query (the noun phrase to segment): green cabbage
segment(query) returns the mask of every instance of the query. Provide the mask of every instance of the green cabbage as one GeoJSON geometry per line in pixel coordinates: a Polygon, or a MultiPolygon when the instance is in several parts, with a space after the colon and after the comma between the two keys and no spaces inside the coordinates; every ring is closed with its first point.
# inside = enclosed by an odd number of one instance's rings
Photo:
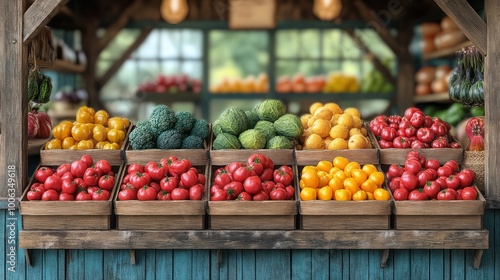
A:
{"type": "Polygon", "coordinates": [[[264,120],[268,121],[273,122],[275,121],[286,113],[286,108],[284,104],[279,100],[273,99],[267,99],[260,103],[256,111],[258,115],[260,120],[264,120]]]}
{"type": "Polygon", "coordinates": [[[240,134],[239,138],[238,138],[243,148],[248,149],[261,149],[265,147],[266,143],[266,138],[264,134],[261,131],[253,129],[249,129],[240,134]]]}
{"type": "Polygon", "coordinates": [[[255,129],[260,131],[265,135],[266,139],[266,141],[268,141],[275,136],[276,136],[276,132],[273,123],[268,121],[258,121],[254,128],[255,129]]]}
{"type": "Polygon", "coordinates": [[[274,122],[274,126],[276,131],[276,134],[279,135],[287,137],[293,139],[297,139],[301,136],[303,132],[303,128],[302,124],[300,120],[296,115],[290,114],[285,114],[274,122]]]}
{"type": "Polygon", "coordinates": [[[254,128],[254,127],[259,120],[259,116],[258,116],[257,112],[253,111],[245,111],[245,113],[247,117],[248,128],[254,128]]]}
{"type": "Polygon", "coordinates": [[[221,133],[214,139],[213,144],[213,150],[230,149],[241,149],[241,144],[236,136],[233,135],[228,133],[221,133]]]}
{"type": "Polygon", "coordinates": [[[275,136],[268,141],[266,147],[268,149],[292,149],[294,146],[294,142],[286,137],[284,136],[275,136]]]}
{"type": "Polygon", "coordinates": [[[218,124],[220,125],[222,132],[229,133],[235,136],[237,136],[244,131],[248,129],[247,117],[245,113],[242,109],[238,108],[229,108],[222,113],[218,119],[218,124]]]}

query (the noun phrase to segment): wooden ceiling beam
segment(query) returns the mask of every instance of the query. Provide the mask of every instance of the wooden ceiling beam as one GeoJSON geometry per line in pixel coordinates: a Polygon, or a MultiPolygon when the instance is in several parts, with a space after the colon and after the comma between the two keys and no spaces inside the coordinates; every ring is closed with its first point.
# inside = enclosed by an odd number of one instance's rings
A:
{"type": "Polygon", "coordinates": [[[108,45],[124,27],[128,24],[130,19],[133,15],[142,5],[142,0],[136,0],[130,4],[119,16],[117,20],[108,28],[107,28],[106,32],[103,37],[101,37],[98,43],[98,48],[97,50],[99,54],[103,49],[107,47],[108,45]]]}
{"type": "Polygon", "coordinates": [[[108,70],[96,83],[97,84],[98,92],[102,88],[121,67],[124,63],[130,56],[146,39],[153,29],[153,27],[150,26],[143,28],[140,34],[133,43],[122,55],[108,70]]]}
{"type": "Polygon", "coordinates": [[[372,27],[380,36],[392,51],[398,56],[403,52],[402,47],[400,44],[391,34],[385,23],[381,23],[379,19],[375,16],[371,9],[361,0],[355,0],[354,5],[360,16],[367,24],[367,27],[372,27]]]}
{"type": "Polygon", "coordinates": [[[28,44],[58,11],[65,4],[67,0],[37,0],[28,8],[24,14],[23,21],[23,43],[28,44]]]}
{"type": "Polygon", "coordinates": [[[476,47],[483,55],[487,55],[487,29],[486,24],[466,0],[434,0],[437,5],[446,13],[473,43],[476,47]]]}

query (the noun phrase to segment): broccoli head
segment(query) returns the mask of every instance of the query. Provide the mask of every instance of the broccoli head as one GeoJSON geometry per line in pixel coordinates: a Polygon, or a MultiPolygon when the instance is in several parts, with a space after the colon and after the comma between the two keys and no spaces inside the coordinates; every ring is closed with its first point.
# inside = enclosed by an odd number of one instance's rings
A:
{"type": "Polygon", "coordinates": [[[154,131],[156,135],[160,135],[161,133],[174,127],[176,120],[175,112],[172,109],[165,105],[157,105],[153,110],[150,116],[149,122],[152,130],[154,131]]]}
{"type": "Polygon", "coordinates": [[[175,113],[176,120],[177,120],[175,124],[174,129],[179,131],[181,133],[189,133],[193,127],[194,124],[196,120],[196,119],[191,112],[180,111],[175,113]]]}
{"type": "Polygon", "coordinates": [[[180,146],[184,149],[203,149],[204,147],[204,143],[203,139],[198,136],[193,135],[189,135],[191,136],[187,136],[182,142],[182,146],[180,146]]]}
{"type": "Polygon", "coordinates": [[[171,129],[163,132],[157,137],[156,142],[156,147],[160,149],[177,149],[181,148],[183,139],[181,135],[177,130],[171,129]]]}
{"type": "Polygon", "coordinates": [[[207,121],[203,119],[198,119],[200,120],[196,120],[190,132],[190,135],[192,135],[200,137],[201,139],[205,139],[208,137],[209,129],[209,125],[207,121]]]}
{"type": "Polygon", "coordinates": [[[142,121],[138,121],[136,125],[138,127],[140,127],[144,129],[150,133],[150,134],[154,135],[155,139],[159,134],[158,132],[158,134],[152,129],[151,124],[149,121],[150,120],[140,120],[142,121]]]}
{"type": "Polygon", "coordinates": [[[155,137],[151,132],[147,130],[146,126],[137,126],[135,129],[130,132],[129,138],[130,144],[133,150],[151,149],[155,147],[155,137]]]}

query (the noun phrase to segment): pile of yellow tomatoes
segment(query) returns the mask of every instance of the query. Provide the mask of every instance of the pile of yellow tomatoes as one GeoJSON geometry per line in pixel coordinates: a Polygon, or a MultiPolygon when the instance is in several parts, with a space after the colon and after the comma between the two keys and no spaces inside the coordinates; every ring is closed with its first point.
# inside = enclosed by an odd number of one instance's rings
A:
{"type": "Polygon", "coordinates": [[[82,106],[78,109],[76,116],[76,121],[62,121],[52,129],[53,140],[48,141],[45,145],[45,149],[49,150],[60,149],[86,150],[89,149],[100,149],[119,150],[122,146],[125,139],[127,130],[130,125],[129,119],[118,117],[110,117],[109,113],[103,109],[96,112],[92,107],[82,106]]]}
{"type": "Polygon", "coordinates": [[[331,161],[325,160],[319,161],[316,166],[303,166],[299,183],[300,189],[300,199],[304,201],[309,200],[327,200],[348,201],[353,200],[357,201],[362,200],[390,200],[390,193],[383,186],[385,178],[384,173],[380,172],[374,164],[366,164],[362,166],[357,161],[349,161],[346,157],[338,156],[331,161]]]}

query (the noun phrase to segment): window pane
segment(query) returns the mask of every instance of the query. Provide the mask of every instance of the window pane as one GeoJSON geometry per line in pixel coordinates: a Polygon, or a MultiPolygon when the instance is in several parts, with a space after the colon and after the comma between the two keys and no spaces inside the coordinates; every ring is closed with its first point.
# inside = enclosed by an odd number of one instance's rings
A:
{"type": "Polygon", "coordinates": [[[201,60],[202,54],[203,45],[202,38],[202,32],[197,30],[183,30],[182,33],[182,46],[181,48],[182,52],[182,56],[185,58],[200,58],[201,60]]]}
{"type": "Polygon", "coordinates": [[[290,77],[296,74],[298,70],[298,61],[282,60],[276,62],[276,75],[278,78],[282,76],[286,76],[290,77]]]}
{"type": "Polygon", "coordinates": [[[392,51],[374,30],[366,29],[362,30],[356,30],[356,33],[361,39],[365,44],[369,50],[381,60],[390,59],[395,59],[395,55],[392,51]]]}
{"type": "Polygon", "coordinates": [[[129,46],[133,44],[133,43],[140,34],[140,30],[136,29],[125,29],[120,32],[117,35],[110,43],[100,54],[99,59],[116,60],[120,58],[122,54],[129,46]]]}
{"type": "Polygon", "coordinates": [[[160,65],[160,69],[159,71],[163,74],[170,75],[170,74],[174,75],[176,74],[180,74],[181,70],[181,65],[179,61],[173,60],[169,60],[167,61],[162,61],[160,65]]]}
{"type": "Polygon", "coordinates": [[[324,74],[328,74],[332,72],[340,72],[341,70],[341,62],[339,61],[323,61],[323,64],[324,74]]]}
{"type": "Polygon", "coordinates": [[[319,61],[301,61],[298,63],[298,67],[297,72],[302,74],[306,77],[307,77],[324,74],[322,72],[321,66],[319,61]]]}
{"type": "Polygon", "coordinates": [[[140,59],[155,58],[157,58],[159,54],[159,41],[160,31],[158,30],[153,30],[147,38],[141,45],[134,54],[133,57],[140,59]]]}
{"type": "Polygon", "coordinates": [[[319,30],[303,30],[300,34],[300,57],[305,58],[319,58],[320,56],[320,34],[319,30]]]}
{"type": "Polygon", "coordinates": [[[281,30],[276,32],[276,54],[278,58],[293,58],[298,57],[299,49],[299,35],[298,31],[294,30],[281,30]]]}
{"type": "Polygon", "coordinates": [[[323,33],[323,57],[328,58],[340,58],[341,56],[341,47],[340,43],[341,39],[341,32],[343,31],[334,29],[335,30],[325,30],[323,33]]]}
{"type": "Polygon", "coordinates": [[[201,80],[202,78],[202,62],[200,61],[185,61],[182,65],[182,70],[181,72],[188,75],[189,77],[201,80]]]}
{"type": "Polygon", "coordinates": [[[342,64],[341,72],[345,74],[351,75],[355,76],[359,78],[361,77],[361,63],[357,61],[343,61],[342,64]]]}
{"type": "Polygon", "coordinates": [[[362,56],[362,52],[360,48],[357,43],[353,40],[347,32],[343,31],[342,32],[342,43],[341,47],[342,51],[342,54],[344,58],[358,59],[362,56]]]}
{"type": "Polygon", "coordinates": [[[161,50],[159,54],[160,58],[176,58],[180,56],[179,45],[180,47],[181,36],[181,32],[178,30],[168,30],[162,29],[160,35],[161,33],[160,38],[161,50]]]}
{"type": "MultiPolygon", "coordinates": [[[[137,74],[135,75],[136,79],[136,83],[138,84],[144,81],[153,80],[160,72],[160,66],[158,62],[156,61],[138,61],[137,64],[137,74]]],[[[133,76],[130,76],[129,79],[133,79],[133,76]]]]}
{"type": "Polygon", "coordinates": [[[98,77],[102,77],[106,71],[110,68],[113,63],[113,61],[108,60],[104,60],[100,59],[102,60],[98,60],[97,65],[96,74],[98,77]]]}

